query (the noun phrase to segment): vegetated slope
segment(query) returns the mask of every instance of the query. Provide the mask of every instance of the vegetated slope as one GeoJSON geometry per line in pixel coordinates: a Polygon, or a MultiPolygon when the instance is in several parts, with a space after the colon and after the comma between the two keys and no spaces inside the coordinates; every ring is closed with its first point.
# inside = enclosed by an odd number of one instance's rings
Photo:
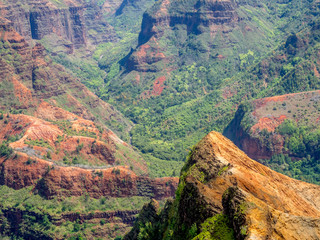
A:
{"type": "MultiPolygon", "coordinates": [[[[221,130],[229,123],[239,103],[245,99],[255,97],[269,83],[261,82],[258,77],[247,79],[242,74],[251,70],[250,66],[257,63],[277,49],[278,44],[289,35],[289,31],[297,32],[303,29],[310,29],[310,25],[316,17],[319,11],[318,4],[314,2],[304,2],[293,1],[289,3],[268,1],[259,3],[252,1],[243,2],[223,1],[159,1],[145,13],[139,38],[138,47],[119,63],[123,66],[122,72],[107,83],[106,87],[97,91],[98,95],[115,105],[136,124],[132,131],[132,143],[144,153],[165,160],[178,160],[183,159],[182,154],[186,154],[186,149],[192,145],[212,129],[221,130]],[[302,11],[296,13],[298,5],[302,11]]],[[[303,89],[302,85],[293,90],[303,89]]],[[[272,95],[272,90],[264,96],[272,95]]],[[[294,91],[288,88],[288,92],[294,91]]],[[[310,86],[311,90],[316,87],[310,86]]]]}
{"type": "Polygon", "coordinates": [[[252,90],[254,99],[269,96],[274,97],[255,100],[241,106],[234,119],[224,131],[225,135],[231,138],[240,147],[252,157],[256,159],[265,159],[264,163],[281,172],[300,179],[315,183],[319,183],[318,174],[319,170],[317,164],[318,155],[317,151],[318,133],[318,126],[317,121],[318,115],[317,98],[318,92],[306,92],[320,87],[318,70],[319,60],[319,24],[316,20],[310,28],[288,37],[284,44],[268,57],[251,68],[238,78],[255,83],[249,85],[252,90]],[[287,93],[298,93],[302,91],[302,93],[276,96],[275,95],[287,93]],[[257,152],[256,147],[262,147],[261,151],[257,152]],[[272,158],[270,162],[267,158],[272,158]]]}
{"type": "Polygon", "coordinates": [[[58,64],[54,64],[51,59],[47,56],[45,50],[41,44],[36,44],[32,49],[27,43],[24,38],[13,29],[12,22],[2,18],[1,21],[1,58],[0,62],[1,66],[1,90],[2,96],[0,104],[2,108],[22,111],[27,112],[32,114],[42,100],[45,100],[52,105],[64,108],[73,113],[89,120],[97,121],[117,130],[120,124],[123,129],[128,129],[132,126],[114,107],[109,104],[104,102],[91,92],[77,79],[65,71],[64,67],[58,64]]]}
{"type": "Polygon", "coordinates": [[[225,130],[224,134],[232,140],[245,152],[252,158],[257,160],[278,171],[299,179],[315,183],[319,183],[319,176],[320,170],[318,162],[319,160],[319,130],[318,123],[320,114],[319,111],[319,103],[320,91],[314,91],[297,93],[277,96],[254,100],[241,106],[237,112],[234,119],[225,130]]]}
{"type": "Polygon", "coordinates": [[[274,171],[248,157],[230,141],[217,132],[211,132],[197,144],[189,155],[188,160],[182,171],[175,201],[168,201],[165,206],[160,212],[155,201],[144,207],[132,231],[126,235],[124,239],[255,239],[318,239],[320,235],[320,211],[319,186],[295,180],[274,171]]]}
{"type": "Polygon", "coordinates": [[[119,7],[122,1],[98,1],[94,0],[90,1],[78,0],[54,1],[55,0],[30,0],[24,1],[18,0],[12,1],[2,0],[0,6],[1,16],[11,21],[15,30],[24,37],[28,42],[32,39],[37,40],[45,39],[54,52],[66,52],[71,53],[76,49],[94,44],[98,44],[102,42],[111,41],[115,41],[117,37],[113,29],[104,18],[103,13],[109,14],[119,7]]]}
{"type": "MultiPolygon", "coordinates": [[[[10,21],[14,29],[32,46],[36,43],[41,43],[50,54],[53,61],[62,64],[69,70],[69,74],[77,77],[85,84],[90,87],[99,89],[103,87],[106,73],[98,67],[98,60],[104,57],[108,58],[111,54],[104,52],[103,56],[97,57],[97,53],[92,57],[94,51],[100,52],[102,48],[112,47],[112,52],[122,50],[117,59],[125,56],[130,49],[132,43],[137,37],[143,12],[154,0],[125,1],[117,0],[92,0],[88,1],[82,0],[66,0],[62,1],[48,0],[16,0],[12,1],[2,0],[0,4],[1,17],[10,21]],[[134,28],[129,31],[125,26],[134,28]]],[[[114,122],[112,128],[119,135],[124,139],[129,141],[127,124],[121,124],[114,122]]]]}
{"type": "Polygon", "coordinates": [[[37,43],[32,49],[22,36],[17,33],[8,19],[0,18],[0,55],[0,110],[0,182],[1,186],[0,213],[0,235],[30,239],[66,239],[76,237],[115,237],[124,233],[129,227],[142,203],[153,197],[161,199],[172,196],[177,185],[177,178],[152,179],[146,176],[149,171],[146,163],[132,147],[124,142],[105,126],[121,124],[128,129],[132,125],[112,106],[104,102],[91,92],[77,79],[65,72],[64,67],[53,63],[47,55],[42,45],[37,43]],[[115,201],[119,205],[119,209],[105,205],[106,198],[110,198],[107,202],[115,201]],[[88,209],[88,202],[94,202],[94,206],[88,209]],[[62,215],[63,209],[68,206],[66,215],[62,215]],[[38,204],[48,198],[45,206],[38,204]],[[62,203],[70,198],[70,204],[62,203]],[[105,226],[108,218],[110,222],[105,226]]]}

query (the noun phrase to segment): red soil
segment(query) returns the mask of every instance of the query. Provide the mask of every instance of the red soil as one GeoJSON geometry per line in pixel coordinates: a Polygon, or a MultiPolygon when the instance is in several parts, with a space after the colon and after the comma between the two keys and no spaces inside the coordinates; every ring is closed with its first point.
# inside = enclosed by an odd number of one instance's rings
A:
{"type": "Polygon", "coordinates": [[[158,78],[154,81],[153,88],[153,89],[151,93],[152,95],[157,96],[161,95],[162,92],[165,87],[164,85],[163,87],[163,83],[166,81],[166,77],[164,76],[162,76],[158,78]]]}
{"type": "Polygon", "coordinates": [[[272,132],[287,118],[285,115],[281,115],[281,116],[277,118],[275,117],[264,117],[260,119],[259,119],[258,123],[253,126],[252,126],[251,130],[255,133],[256,131],[266,129],[270,132],[272,132]]]}

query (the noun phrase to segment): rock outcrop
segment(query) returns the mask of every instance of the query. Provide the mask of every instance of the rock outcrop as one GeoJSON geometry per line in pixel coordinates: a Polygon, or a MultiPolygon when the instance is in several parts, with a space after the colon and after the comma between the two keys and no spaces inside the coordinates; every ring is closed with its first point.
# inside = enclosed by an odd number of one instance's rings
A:
{"type": "Polygon", "coordinates": [[[87,1],[83,0],[65,0],[61,1],[39,0],[13,0],[15,1],[2,0],[0,3],[0,16],[12,22],[14,29],[25,38],[28,43],[34,42],[31,40],[39,40],[43,39],[49,47],[53,54],[64,52],[69,54],[74,53],[75,49],[83,48],[90,52],[93,47],[101,43],[117,41],[119,38],[113,28],[108,22],[110,16],[121,15],[126,8],[130,8],[133,13],[137,12],[142,15],[142,11],[150,4],[150,0],[129,1],[123,0],[106,0],[102,1],[94,0],[87,1]]]}
{"type": "Polygon", "coordinates": [[[71,112],[86,119],[100,122],[104,124],[114,122],[121,123],[126,130],[132,126],[113,106],[104,102],[86,88],[78,79],[67,73],[64,67],[58,64],[54,64],[46,54],[44,47],[40,44],[36,44],[32,49],[23,37],[15,31],[11,22],[5,19],[1,18],[0,23],[1,36],[3,36],[1,41],[2,47],[0,63],[0,74],[1,78],[0,83],[8,86],[1,88],[0,108],[5,109],[9,109],[24,110],[32,114],[39,104],[45,100],[52,106],[66,108],[71,112]]]}
{"type": "MultiPolygon", "coordinates": [[[[157,3],[143,15],[143,18],[139,40],[137,49],[131,54],[126,63],[127,69],[130,71],[135,70],[139,72],[157,72],[163,69],[156,64],[164,60],[169,61],[173,56],[167,56],[166,51],[166,47],[159,43],[162,38],[167,38],[166,34],[174,29],[182,28],[182,31],[186,31],[186,35],[193,34],[198,35],[205,32],[209,33],[213,36],[220,31],[224,33],[230,32],[239,19],[236,10],[237,4],[233,1],[213,1],[209,0],[201,1],[190,1],[182,3],[179,1],[162,0],[157,3]]],[[[182,39],[177,40],[181,41],[182,39]]]]}
{"type": "Polygon", "coordinates": [[[285,137],[276,129],[286,120],[290,120],[306,126],[317,126],[319,119],[319,114],[315,114],[318,110],[317,105],[320,98],[320,91],[312,91],[308,92],[304,92],[277,96],[254,100],[245,105],[240,106],[234,118],[224,131],[224,135],[230,139],[250,157],[256,160],[261,159],[268,159],[274,155],[282,153],[291,154],[288,150],[285,149],[285,137]]]}
{"type": "Polygon", "coordinates": [[[26,3],[20,1],[4,2],[0,6],[1,17],[4,17],[12,22],[15,29],[28,40],[33,39],[40,40],[46,35],[53,33],[62,38],[71,42],[75,48],[86,45],[87,41],[83,15],[83,6],[81,5],[81,1],[65,1],[62,3],[56,5],[47,0],[33,0],[26,3]]]}
{"type": "Polygon", "coordinates": [[[182,171],[175,201],[167,205],[169,209],[164,209],[160,215],[169,211],[168,217],[152,223],[152,226],[158,226],[150,230],[146,227],[139,229],[150,235],[157,231],[156,239],[204,239],[219,239],[229,233],[229,239],[318,239],[320,235],[320,187],[293,179],[273,171],[265,166],[251,159],[235,146],[232,142],[216,132],[212,132],[199,142],[197,146],[193,149],[185,166],[182,171]]]}
{"type": "MultiPolygon", "coordinates": [[[[1,15],[0,20],[0,186],[11,191],[30,189],[30,194],[41,199],[55,199],[64,200],[69,197],[82,197],[102,199],[115,197],[120,199],[139,196],[138,201],[152,198],[163,199],[173,196],[178,183],[178,178],[148,178],[148,165],[133,148],[122,140],[107,127],[120,126],[127,133],[133,125],[112,106],[104,102],[86,88],[78,79],[67,73],[64,67],[53,62],[47,55],[45,48],[39,42],[32,47],[27,36],[27,40],[16,31],[21,23],[9,21],[1,15]]],[[[93,225],[95,229],[89,235],[97,238],[106,235],[114,238],[131,227],[139,207],[133,206],[123,211],[102,211],[76,213],[76,209],[71,209],[65,214],[52,215],[41,211],[35,213],[31,203],[26,209],[14,206],[7,208],[1,204],[0,225],[6,222],[6,227],[0,229],[0,236],[11,234],[28,239],[66,239],[72,235],[48,233],[43,228],[33,229],[29,226],[24,225],[24,219],[30,217],[35,222],[42,222],[45,218],[49,225],[54,224],[57,228],[69,221],[76,226],[86,226],[87,222],[93,225]]],[[[40,4],[38,9],[24,9],[23,15],[30,10],[34,32],[28,37],[33,39],[41,38],[49,32],[53,32],[63,38],[69,37],[74,46],[84,45],[82,10],[75,1],[64,1],[69,7],[55,8],[50,1],[46,7],[40,4]],[[60,19],[62,12],[66,18],[66,25],[60,26],[59,19],[55,22],[51,18],[55,13],[60,19]],[[77,25],[71,34],[66,32],[69,20],[77,25]]],[[[10,14],[10,8],[0,3],[1,14],[10,14]]],[[[19,4],[19,0],[9,4],[19,4]]]]}
{"type": "Polygon", "coordinates": [[[39,158],[32,158],[25,154],[20,153],[9,158],[0,158],[0,184],[8,186],[15,189],[19,189],[30,186],[34,186],[34,191],[46,198],[60,197],[81,196],[85,194],[94,198],[109,197],[123,197],[142,196],[153,197],[159,200],[173,196],[177,186],[178,178],[165,178],[151,179],[147,177],[139,176],[132,171],[125,167],[94,168],[72,167],[58,165],[53,162],[49,162],[39,158]]]}
{"type": "Polygon", "coordinates": [[[151,179],[140,175],[147,175],[148,171],[146,163],[134,150],[111,131],[103,125],[109,121],[125,124],[126,128],[130,128],[131,124],[124,119],[112,106],[102,101],[85,87],[79,80],[66,73],[62,65],[54,64],[46,55],[46,51],[40,43],[31,48],[22,36],[15,31],[11,22],[5,19],[1,18],[0,24],[2,49],[0,63],[0,84],[8,87],[2,87],[0,103],[2,114],[0,136],[1,141],[7,141],[15,153],[12,157],[1,157],[1,183],[16,189],[32,186],[48,198],[56,195],[69,196],[73,195],[78,196],[88,192],[91,197],[112,196],[149,196],[161,199],[173,195],[178,181],[174,178],[160,179],[151,179]],[[127,167],[110,168],[120,164],[127,167]]]}

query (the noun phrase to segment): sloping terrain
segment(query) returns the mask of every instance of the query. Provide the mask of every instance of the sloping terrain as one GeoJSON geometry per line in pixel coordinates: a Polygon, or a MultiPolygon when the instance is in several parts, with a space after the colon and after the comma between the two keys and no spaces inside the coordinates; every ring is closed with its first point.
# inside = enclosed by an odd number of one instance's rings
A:
{"type": "MultiPolygon", "coordinates": [[[[319,14],[320,5],[318,1],[272,1],[155,0],[0,0],[0,157],[0,193],[6,201],[0,201],[0,237],[5,236],[41,239],[117,238],[127,230],[133,222],[138,209],[150,198],[163,199],[173,195],[177,185],[177,178],[149,178],[148,176],[176,176],[181,163],[192,145],[213,129],[233,133],[236,144],[265,164],[290,176],[316,183],[320,181],[318,116],[315,115],[319,85],[319,14]],[[144,159],[128,144],[120,139],[131,143],[142,152],[144,159]]],[[[267,238],[292,238],[298,234],[304,239],[317,239],[319,223],[318,188],[280,175],[250,160],[219,134],[211,134],[197,146],[199,152],[193,152],[183,173],[175,200],[168,203],[159,216],[157,203],[153,202],[143,210],[152,215],[152,221],[148,217],[143,228],[133,230],[130,236],[155,239],[163,237],[183,239],[219,238],[222,230],[227,237],[250,238],[261,235],[267,238]],[[215,145],[217,140],[223,142],[226,146],[215,145]],[[147,222],[159,221],[155,226],[147,222]]]]}
{"type": "Polygon", "coordinates": [[[312,52],[313,59],[301,62],[303,53],[316,46],[318,41],[311,35],[318,36],[315,20],[320,12],[318,2],[296,1],[287,2],[271,1],[264,2],[248,1],[159,1],[144,14],[137,46],[124,58],[118,62],[123,68],[110,69],[106,79],[108,83],[96,93],[114,105],[136,124],[131,132],[133,145],[137,147],[147,156],[151,155],[159,159],[179,161],[184,158],[187,149],[213,129],[222,131],[231,120],[240,102],[253,98],[271,96],[276,92],[287,93],[317,89],[317,76],[304,77],[313,61],[319,58],[312,52]],[[261,76],[269,71],[269,79],[261,76]],[[302,10],[297,12],[297,8],[302,10]]]}
{"type": "Polygon", "coordinates": [[[4,97],[0,99],[1,108],[27,112],[31,114],[44,99],[52,105],[64,108],[73,113],[87,119],[100,122],[116,130],[121,126],[125,133],[132,125],[112,106],[102,101],[71,75],[67,73],[61,65],[54,64],[46,54],[45,50],[41,44],[36,44],[32,49],[23,37],[14,30],[12,23],[5,19],[1,18],[1,58],[0,62],[1,66],[1,90],[4,97]]]}
{"type": "Polygon", "coordinates": [[[319,129],[318,125],[319,119],[319,91],[310,91],[283,95],[254,100],[240,107],[233,120],[224,131],[224,134],[232,140],[244,151],[252,158],[260,161],[274,169],[293,177],[315,183],[319,183],[319,168],[317,163],[319,160],[318,141],[319,137],[319,129]]]}
{"type": "Polygon", "coordinates": [[[149,178],[149,168],[140,155],[128,144],[122,141],[108,126],[126,134],[133,124],[124,118],[112,105],[104,102],[86,88],[78,79],[67,73],[64,67],[52,62],[40,42],[31,47],[23,37],[15,31],[13,22],[1,17],[0,22],[0,88],[0,182],[1,186],[0,213],[0,238],[7,236],[14,238],[37,239],[63,239],[84,237],[89,238],[110,238],[122,235],[131,225],[139,208],[152,197],[162,199],[173,196],[177,185],[177,178],[149,178]],[[94,203],[91,208],[87,207],[88,202],[94,203]]]}
{"type": "Polygon", "coordinates": [[[211,132],[196,145],[190,154],[187,162],[182,171],[179,185],[176,195],[176,199],[172,202],[167,202],[166,206],[160,212],[155,202],[149,204],[140,216],[141,223],[137,222],[134,229],[123,239],[306,239],[318,239],[320,235],[320,200],[319,195],[320,187],[293,179],[273,171],[265,166],[249,158],[230,141],[217,132],[211,132]]]}

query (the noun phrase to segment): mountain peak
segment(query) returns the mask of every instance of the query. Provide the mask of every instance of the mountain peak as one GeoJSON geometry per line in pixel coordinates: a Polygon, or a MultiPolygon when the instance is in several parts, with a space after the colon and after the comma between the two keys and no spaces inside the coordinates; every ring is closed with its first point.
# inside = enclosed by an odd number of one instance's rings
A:
{"type": "MultiPolygon", "coordinates": [[[[210,172],[218,172],[216,178],[232,179],[237,181],[231,184],[237,187],[248,194],[252,194],[256,198],[270,204],[274,209],[295,215],[320,217],[320,198],[316,196],[311,197],[306,194],[307,189],[312,189],[320,193],[320,187],[315,185],[292,179],[282,174],[278,173],[263,165],[251,159],[242,151],[228,139],[218,132],[210,132],[206,137],[202,139],[195,149],[191,157],[191,161],[198,165],[206,164],[213,165],[207,170],[210,172]],[[224,166],[218,170],[212,166],[224,166]]],[[[209,181],[215,181],[216,179],[209,178],[209,181]]]]}
{"type": "MultiPolygon", "coordinates": [[[[320,235],[320,186],[315,185],[292,179],[274,171],[248,157],[229,140],[217,132],[211,132],[198,143],[189,154],[187,163],[182,170],[176,198],[169,210],[165,209],[159,214],[161,223],[157,233],[160,237],[172,232],[171,239],[203,239],[210,236],[213,240],[227,232],[237,239],[297,239],[294,237],[299,235],[299,239],[318,239],[320,235]],[[228,230],[220,232],[222,224],[228,225],[228,230]],[[166,216],[165,211],[170,213],[166,220],[160,216],[166,216]]],[[[134,227],[133,231],[137,231],[134,227]]]]}

